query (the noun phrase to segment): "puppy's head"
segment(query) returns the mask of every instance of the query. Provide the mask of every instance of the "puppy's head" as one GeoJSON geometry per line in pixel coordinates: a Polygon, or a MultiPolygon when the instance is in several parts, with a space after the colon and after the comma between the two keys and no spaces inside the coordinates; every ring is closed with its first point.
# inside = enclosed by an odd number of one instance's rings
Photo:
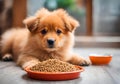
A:
{"type": "Polygon", "coordinates": [[[43,48],[45,50],[53,51],[65,46],[65,43],[68,41],[70,41],[69,38],[70,40],[69,36],[71,32],[71,35],[78,25],[80,24],[78,22],[67,14],[65,10],[61,9],[56,10],[52,12],[48,11],[49,10],[42,8],[44,9],[39,10],[35,15],[36,16],[29,17],[27,18],[23,21],[24,23],[27,27],[31,33],[32,37],[33,35],[35,39],[36,38],[37,41],[41,48],[43,48]]]}

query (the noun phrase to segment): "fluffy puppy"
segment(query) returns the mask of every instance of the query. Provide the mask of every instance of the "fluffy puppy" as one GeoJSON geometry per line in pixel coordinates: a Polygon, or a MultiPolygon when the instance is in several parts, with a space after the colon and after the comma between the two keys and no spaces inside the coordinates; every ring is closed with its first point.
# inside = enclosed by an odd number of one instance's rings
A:
{"type": "Polygon", "coordinates": [[[69,16],[65,10],[61,9],[56,10],[52,12],[48,11],[49,10],[42,8],[44,9],[39,10],[34,16],[30,17],[27,18],[23,21],[26,26],[26,28],[22,29],[13,29],[6,32],[2,35],[2,57],[3,60],[8,60],[12,59],[16,61],[16,63],[22,67],[22,68],[29,67],[33,66],[34,65],[40,61],[43,61],[49,59],[57,59],[79,65],[87,65],[91,64],[87,61],[79,56],[76,55],[72,53],[72,49],[74,44],[74,31],[79,24],[75,19],[69,16]]]}

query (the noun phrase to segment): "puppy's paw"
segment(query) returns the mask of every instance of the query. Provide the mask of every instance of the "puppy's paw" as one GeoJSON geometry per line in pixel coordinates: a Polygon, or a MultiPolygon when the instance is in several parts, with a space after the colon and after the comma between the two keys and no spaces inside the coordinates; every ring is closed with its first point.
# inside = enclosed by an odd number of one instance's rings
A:
{"type": "Polygon", "coordinates": [[[90,61],[82,58],[81,59],[79,62],[79,65],[82,66],[88,66],[92,63],[90,61]]]}
{"type": "Polygon", "coordinates": [[[3,61],[12,61],[13,59],[11,54],[5,54],[2,58],[3,61]]]}
{"type": "Polygon", "coordinates": [[[83,66],[87,66],[91,64],[91,62],[90,61],[83,58],[77,55],[72,55],[72,57],[69,62],[73,64],[83,66]]]}
{"type": "Polygon", "coordinates": [[[32,60],[27,62],[22,65],[22,69],[29,68],[39,63],[38,61],[32,60]]]}

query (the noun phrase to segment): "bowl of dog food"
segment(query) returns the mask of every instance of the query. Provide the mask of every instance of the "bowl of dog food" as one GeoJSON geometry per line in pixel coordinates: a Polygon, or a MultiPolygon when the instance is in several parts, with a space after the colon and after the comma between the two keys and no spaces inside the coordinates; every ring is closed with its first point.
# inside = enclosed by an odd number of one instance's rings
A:
{"type": "Polygon", "coordinates": [[[50,59],[45,61],[44,61],[37,64],[29,68],[25,68],[25,70],[27,73],[28,77],[39,80],[50,80],[48,81],[53,80],[68,80],[75,79],[80,77],[80,73],[84,71],[84,68],[80,66],[75,66],[77,65],[70,64],[66,62],[61,61],[56,59],[50,59]]]}
{"type": "Polygon", "coordinates": [[[106,65],[110,63],[112,59],[112,55],[104,54],[90,54],[89,57],[91,61],[92,64],[95,65],[106,65]]]}

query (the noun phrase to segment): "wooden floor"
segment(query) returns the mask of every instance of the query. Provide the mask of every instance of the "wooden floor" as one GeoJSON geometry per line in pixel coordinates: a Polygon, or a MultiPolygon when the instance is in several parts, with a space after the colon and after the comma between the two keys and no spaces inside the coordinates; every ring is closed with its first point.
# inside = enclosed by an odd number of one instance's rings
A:
{"type": "Polygon", "coordinates": [[[102,54],[106,53],[114,55],[113,56],[113,58],[110,64],[109,65],[95,66],[92,65],[87,67],[83,67],[85,68],[85,71],[81,73],[80,77],[78,79],[63,81],[44,81],[29,79],[31,78],[27,77],[26,72],[20,68],[21,67],[16,66],[14,62],[4,62],[0,61],[0,84],[120,84],[120,49],[106,48],[84,48],[78,49],[80,48],[75,48],[74,51],[78,54],[85,57],[86,58],[88,58],[88,55],[92,53],[98,53],[102,54]]]}

